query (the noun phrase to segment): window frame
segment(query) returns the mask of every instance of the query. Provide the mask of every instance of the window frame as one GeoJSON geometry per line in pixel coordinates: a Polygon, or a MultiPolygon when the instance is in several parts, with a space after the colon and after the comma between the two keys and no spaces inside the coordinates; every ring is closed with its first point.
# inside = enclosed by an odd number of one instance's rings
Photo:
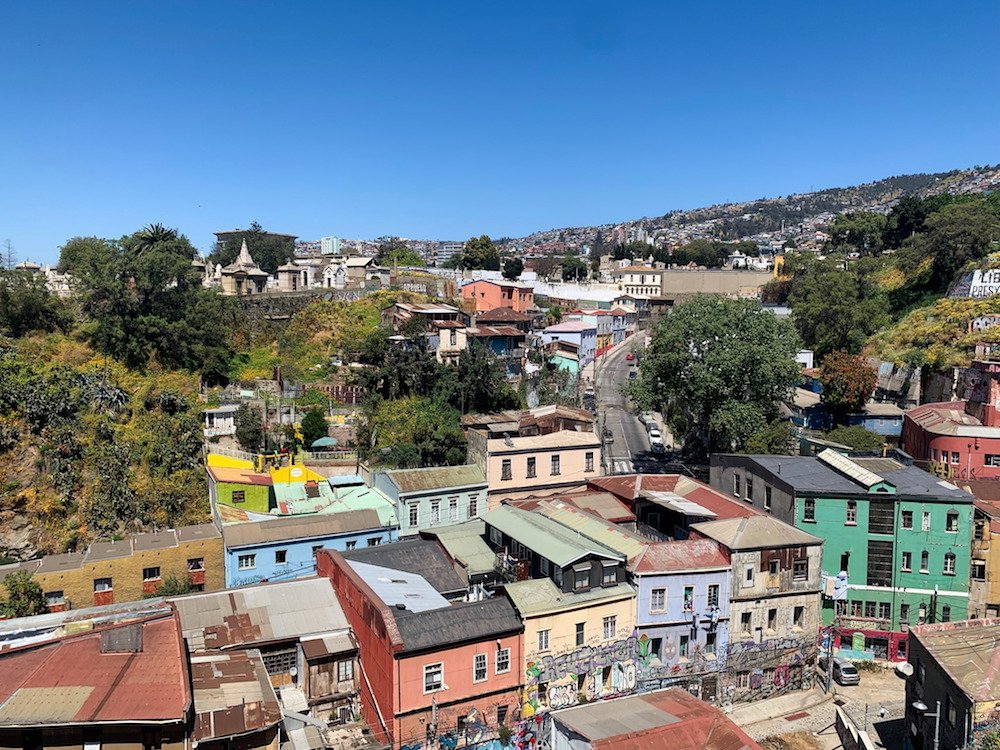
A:
{"type": "Polygon", "coordinates": [[[275,557],[275,565],[288,565],[287,555],[288,549],[278,549],[274,551],[275,557]]]}
{"type": "Polygon", "coordinates": [[[650,593],[649,608],[650,613],[666,612],[667,591],[667,587],[657,587],[651,589],[650,593]],[[656,606],[656,602],[658,593],[659,594],[660,606],[656,606]]]}
{"type": "Polygon", "coordinates": [[[538,651],[546,651],[550,650],[550,644],[551,628],[539,629],[537,632],[537,639],[538,651]]]}
{"type": "Polygon", "coordinates": [[[256,570],[256,553],[247,553],[245,554],[238,555],[237,562],[237,570],[256,570]],[[247,563],[243,562],[247,560],[247,563]]]}
{"type": "Polygon", "coordinates": [[[616,615],[603,616],[602,623],[602,635],[604,641],[609,641],[615,639],[617,632],[617,619],[616,615]]]}
{"type": "Polygon", "coordinates": [[[550,458],[550,476],[561,476],[561,458],[560,454],[553,454],[550,458]]]}
{"type": "Polygon", "coordinates": [[[488,655],[484,653],[475,653],[473,657],[473,683],[481,683],[487,681],[489,673],[488,666],[488,655]],[[480,677],[480,672],[482,676],[480,677]]]}
{"type": "Polygon", "coordinates": [[[811,498],[805,498],[803,501],[803,522],[816,523],[815,514],[815,499],[811,498]]]}
{"type": "Polygon", "coordinates": [[[150,566],[152,567],[143,568],[142,579],[144,582],[162,580],[161,571],[160,566],[150,566]],[[150,576],[150,572],[154,572],[156,573],[150,576]]]}
{"type": "Polygon", "coordinates": [[[428,694],[438,692],[444,689],[444,662],[437,662],[429,664],[423,666],[423,694],[428,694]],[[428,675],[430,670],[435,670],[438,674],[438,687],[428,687],[428,675]]]}
{"type": "Polygon", "coordinates": [[[496,652],[494,674],[497,675],[506,674],[511,671],[511,650],[508,646],[503,648],[498,648],[496,652]],[[501,670],[501,663],[506,662],[506,667],[501,670]]]}

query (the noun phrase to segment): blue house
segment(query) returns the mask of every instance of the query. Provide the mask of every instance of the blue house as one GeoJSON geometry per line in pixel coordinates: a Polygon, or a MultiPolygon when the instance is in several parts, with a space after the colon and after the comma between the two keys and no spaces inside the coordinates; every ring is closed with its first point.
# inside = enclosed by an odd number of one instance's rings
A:
{"type": "Polygon", "coordinates": [[[665,673],[678,678],[678,682],[689,688],[700,687],[701,679],[716,675],[725,669],[729,635],[729,614],[731,567],[729,556],[714,540],[690,539],[651,544],[631,565],[637,592],[636,632],[640,640],[645,637],[650,644],[650,654],[659,661],[665,673]]]}
{"type": "Polygon", "coordinates": [[[398,526],[385,526],[377,510],[366,508],[335,513],[280,517],[265,521],[225,524],[222,533],[224,546],[226,587],[230,588],[267,581],[287,580],[316,574],[315,552],[324,548],[344,551],[386,544],[398,538],[398,526]]]}
{"type": "Polygon", "coordinates": [[[372,478],[372,486],[394,503],[403,536],[414,535],[422,530],[464,522],[479,517],[487,511],[487,481],[482,470],[475,464],[391,470],[375,473],[372,478]]]}
{"type": "Polygon", "coordinates": [[[595,324],[586,322],[582,320],[570,320],[545,328],[542,333],[542,343],[547,345],[553,342],[566,342],[577,346],[580,368],[584,367],[595,359],[597,346],[597,328],[595,324]]]}

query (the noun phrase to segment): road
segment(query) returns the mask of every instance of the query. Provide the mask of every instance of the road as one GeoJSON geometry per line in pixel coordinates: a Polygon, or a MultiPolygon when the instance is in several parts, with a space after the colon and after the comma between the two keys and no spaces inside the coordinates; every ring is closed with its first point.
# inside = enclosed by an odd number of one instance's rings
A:
{"type": "Polygon", "coordinates": [[[627,354],[633,349],[635,338],[616,347],[598,360],[595,379],[598,408],[598,426],[603,425],[611,434],[614,440],[605,443],[606,474],[649,473],[662,473],[668,470],[665,457],[651,452],[646,430],[621,393],[620,387],[628,381],[628,373],[636,361],[627,361],[627,354]]]}

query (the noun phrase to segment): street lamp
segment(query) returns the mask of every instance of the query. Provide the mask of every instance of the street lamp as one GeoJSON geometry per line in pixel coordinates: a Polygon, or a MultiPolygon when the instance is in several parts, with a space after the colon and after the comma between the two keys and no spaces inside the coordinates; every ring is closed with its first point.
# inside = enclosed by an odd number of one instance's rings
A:
{"type": "Polygon", "coordinates": [[[911,704],[914,709],[925,717],[932,717],[935,719],[934,740],[933,746],[935,750],[939,750],[939,737],[940,711],[941,705],[940,701],[936,701],[936,709],[934,713],[928,713],[929,708],[923,701],[917,700],[911,704]]]}

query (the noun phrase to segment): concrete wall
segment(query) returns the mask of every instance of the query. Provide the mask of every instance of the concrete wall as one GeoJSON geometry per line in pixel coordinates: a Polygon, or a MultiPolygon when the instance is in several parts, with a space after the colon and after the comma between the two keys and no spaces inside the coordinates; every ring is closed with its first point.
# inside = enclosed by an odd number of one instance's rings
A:
{"type": "Polygon", "coordinates": [[[756,296],[764,285],[774,278],[771,272],[720,270],[692,270],[670,269],[662,272],[662,297],[674,297],[678,295],[704,293],[721,294],[729,296],[756,296]]]}

